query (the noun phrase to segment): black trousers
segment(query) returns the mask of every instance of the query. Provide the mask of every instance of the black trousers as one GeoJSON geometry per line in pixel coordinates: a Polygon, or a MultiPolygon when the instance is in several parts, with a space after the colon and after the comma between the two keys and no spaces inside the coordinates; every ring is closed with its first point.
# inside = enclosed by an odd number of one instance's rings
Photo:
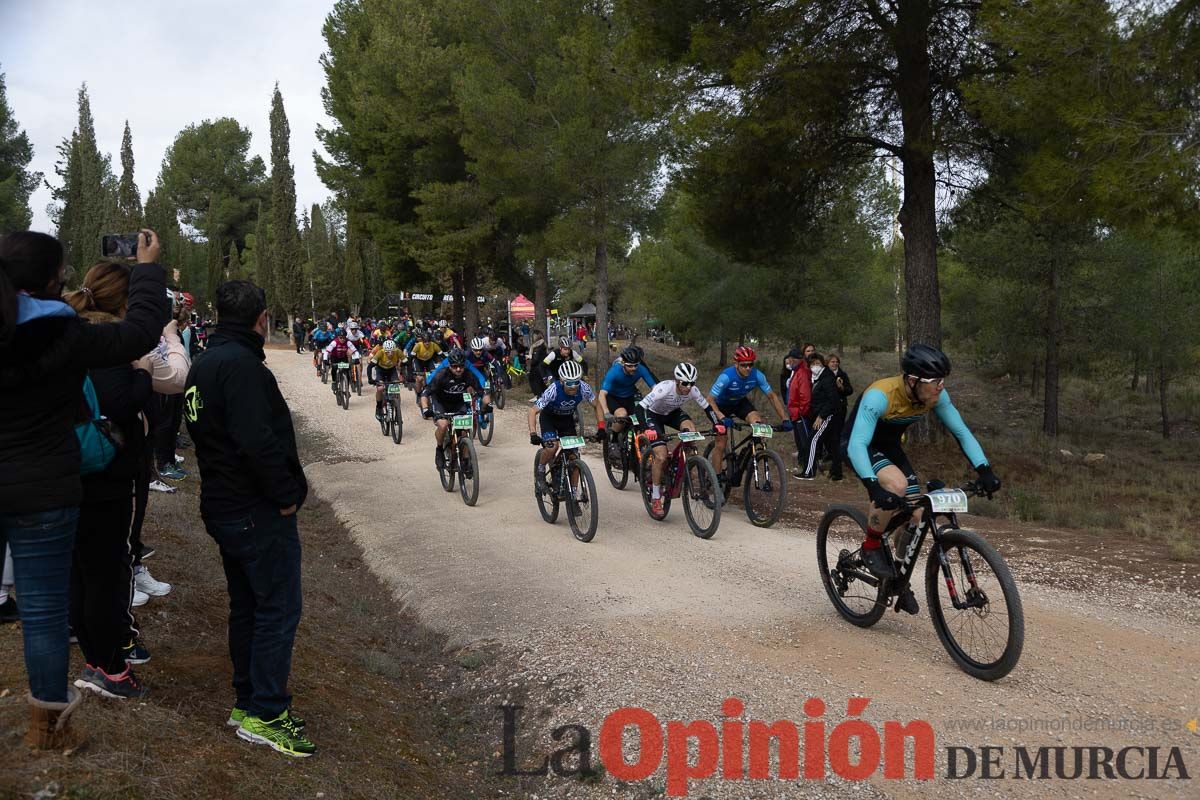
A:
{"type": "Polygon", "coordinates": [[[81,505],[74,545],[71,574],[69,617],[86,662],[114,676],[125,671],[123,650],[137,634],[131,609],[133,587],[132,576],[133,557],[130,547],[130,523],[133,504],[131,496],[117,500],[81,505]]]}
{"type": "Polygon", "coordinates": [[[156,394],[154,400],[157,404],[153,430],[155,459],[158,467],[173,466],[176,453],[176,438],[182,421],[183,401],[183,394],[168,395],[156,394]]]}
{"type": "Polygon", "coordinates": [[[822,439],[823,450],[827,453],[831,461],[829,472],[830,477],[841,477],[843,467],[841,442],[847,414],[844,410],[839,410],[830,420],[822,439]]]}
{"type": "Polygon", "coordinates": [[[264,503],[245,513],[204,519],[207,531],[219,546],[227,582],[230,612],[228,637],[237,707],[263,719],[273,719],[290,706],[291,698],[288,687],[295,634],[302,614],[301,547],[295,514],[284,518],[276,507],[264,503]]]}

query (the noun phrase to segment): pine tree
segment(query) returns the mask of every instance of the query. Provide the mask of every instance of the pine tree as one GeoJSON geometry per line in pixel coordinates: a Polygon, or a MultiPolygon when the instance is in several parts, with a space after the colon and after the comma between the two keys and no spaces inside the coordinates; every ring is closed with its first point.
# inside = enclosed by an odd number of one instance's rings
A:
{"type": "Polygon", "coordinates": [[[33,156],[33,150],[26,133],[20,129],[8,104],[3,73],[0,73],[0,236],[10,232],[27,229],[32,219],[28,198],[40,181],[43,174],[31,171],[26,170],[33,156]]]}
{"type": "Polygon", "coordinates": [[[226,266],[226,275],[228,280],[240,280],[244,277],[236,242],[231,240],[229,249],[228,258],[226,266]]]}
{"type": "Polygon", "coordinates": [[[293,168],[290,162],[290,129],[279,88],[277,83],[272,98],[270,117],[271,150],[272,262],[274,287],[277,303],[288,316],[290,330],[293,313],[297,313],[303,294],[303,263],[296,221],[296,194],[293,168]]]}
{"type": "Polygon", "coordinates": [[[126,119],[120,154],[122,169],[117,194],[117,209],[124,231],[130,232],[140,229],[143,223],[143,210],[134,175],[134,159],[130,126],[126,119]]]}

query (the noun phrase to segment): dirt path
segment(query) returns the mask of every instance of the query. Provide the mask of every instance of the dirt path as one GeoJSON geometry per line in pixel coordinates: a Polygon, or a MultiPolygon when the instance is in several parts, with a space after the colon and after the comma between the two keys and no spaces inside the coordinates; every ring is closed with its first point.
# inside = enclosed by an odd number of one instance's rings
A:
{"type": "MultiPolygon", "coordinates": [[[[590,459],[599,490],[600,530],[592,544],[577,543],[562,520],[553,527],[542,522],[533,500],[525,402],[514,401],[499,415],[495,440],[480,451],[481,489],[476,508],[441,490],[433,464],[432,427],[417,417],[410,392],[404,395],[405,441],[399,447],[380,435],[368,394],[353,398],[349,412],[335,407],[331,390],[314,379],[308,359],[272,350],[269,361],[295,414],[328,437],[325,459],[306,466],[311,486],[353,532],[371,566],[422,621],[463,646],[493,644],[516,661],[520,680],[532,687],[525,703],[542,715],[546,753],[553,749],[548,732],[557,724],[582,723],[597,737],[602,719],[615,708],[637,704],[666,719],[721,721],[721,701],[738,696],[751,719],[805,721],[804,700],[818,696],[827,702],[827,730],[843,720],[849,696],[872,698],[864,718],[881,727],[884,720],[928,720],[937,734],[936,783],[871,779],[872,790],[889,797],[923,796],[933,790],[967,795],[1195,797],[1193,781],[945,780],[947,747],[1003,746],[1010,779],[1017,746],[1160,746],[1160,771],[1168,748],[1177,745],[1190,775],[1200,770],[1200,736],[1179,726],[1200,715],[1198,605],[1194,598],[1153,588],[1103,586],[1089,592],[1052,589],[1045,572],[1074,573],[1079,567],[1012,558],[1025,605],[1027,634],[1023,660],[1009,677],[992,685],[960,672],[941,648],[924,608],[918,617],[889,613],[873,629],[863,632],[840,621],[823,593],[815,564],[812,526],[757,529],[731,508],[712,541],[695,539],[678,508],[664,524],[648,520],[636,489],[613,490],[594,454],[590,459]],[[1039,730],[1005,730],[1022,724],[1039,730]]],[[[691,784],[692,797],[862,796],[868,787],[856,783],[707,780],[691,784]]],[[[632,788],[610,779],[591,786],[550,777],[541,796],[604,796],[632,788]]],[[[506,677],[489,674],[497,701],[506,695],[506,677]]],[[[663,788],[661,771],[641,787],[650,794],[663,788]]],[[[988,520],[969,518],[983,532],[988,520]]]]}

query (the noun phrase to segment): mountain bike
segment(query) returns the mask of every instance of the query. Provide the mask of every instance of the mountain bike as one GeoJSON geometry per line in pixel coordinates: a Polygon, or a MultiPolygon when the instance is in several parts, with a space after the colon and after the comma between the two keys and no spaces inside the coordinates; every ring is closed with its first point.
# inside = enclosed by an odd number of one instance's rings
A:
{"type": "Polygon", "coordinates": [[[503,410],[506,403],[506,396],[505,377],[501,362],[495,360],[491,366],[491,389],[493,404],[499,409],[503,410]]]}
{"type": "Polygon", "coordinates": [[[606,431],[611,431],[614,423],[623,425],[623,431],[614,437],[606,435],[602,442],[603,456],[606,473],[612,485],[618,489],[623,489],[631,476],[636,483],[640,478],[640,453],[637,439],[642,422],[638,414],[621,417],[605,414],[606,431]]]}
{"type": "MultiPolygon", "coordinates": [[[[471,402],[473,425],[471,434],[472,438],[476,439],[484,446],[488,446],[493,438],[495,426],[494,413],[490,408],[485,414],[483,410],[482,396],[477,395],[472,398],[471,402]]],[[[495,387],[491,381],[484,385],[485,391],[495,391],[495,387]]]]}
{"type": "Polygon", "coordinates": [[[336,373],[334,377],[334,388],[335,400],[343,409],[348,410],[349,406],[351,387],[350,371],[351,365],[347,362],[336,362],[336,373]]]}
{"type": "Polygon", "coordinates": [[[383,411],[383,417],[380,421],[381,429],[384,436],[391,435],[395,444],[400,444],[402,438],[403,426],[400,398],[404,386],[403,382],[395,381],[390,381],[385,383],[383,411]]]}
{"type": "MultiPolygon", "coordinates": [[[[779,518],[785,506],[787,491],[787,474],[781,457],[767,446],[767,442],[780,427],[762,423],[733,423],[733,430],[750,429],[750,434],[734,445],[733,431],[728,432],[728,444],[721,476],[723,496],[727,499],[737,486],[743,485],[743,505],[749,520],[757,527],[771,527],[779,518]]],[[[705,457],[709,459],[717,442],[711,442],[705,450],[705,457]]]]}
{"type": "Polygon", "coordinates": [[[470,437],[473,421],[473,414],[435,414],[434,419],[451,419],[451,428],[446,434],[442,447],[443,456],[439,476],[443,489],[448,492],[453,492],[457,476],[462,501],[469,506],[474,506],[478,497],[479,486],[478,461],[474,445],[470,437]]]}
{"type": "Polygon", "coordinates": [[[716,472],[709,461],[697,453],[696,446],[712,431],[706,433],[685,430],[675,434],[667,434],[657,440],[668,443],[672,440],[678,440],[674,448],[669,448],[663,472],[663,512],[661,516],[655,516],[652,503],[652,469],[656,454],[646,433],[639,434],[639,446],[641,454],[640,481],[645,508],[652,519],[663,522],[669,513],[671,501],[675,498],[683,497],[685,516],[694,535],[703,539],[711,538],[719,526],[722,507],[724,503],[716,472]]]}
{"type": "MultiPolygon", "coordinates": [[[[580,436],[566,436],[558,440],[559,450],[554,459],[545,467],[545,479],[539,479],[538,475],[541,450],[535,454],[534,469],[535,495],[541,515],[546,522],[553,523],[557,520],[561,503],[566,505],[569,525],[575,538],[582,542],[590,542],[596,534],[598,523],[598,512],[595,485],[590,469],[580,456],[580,451],[586,441],[580,436]]],[[[543,447],[554,446],[556,436],[543,440],[543,447]]]]}
{"type": "Polygon", "coordinates": [[[896,578],[881,580],[869,572],[860,559],[867,524],[865,513],[858,507],[834,504],[827,509],[817,529],[817,559],[826,593],[842,618],[863,629],[875,625],[890,605],[901,611],[900,598],[908,589],[921,548],[928,535],[933,541],[925,568],[925,593],[932,623],[944,648],[962,670],[979,679],[993,681],[1007,675],[1017,664],[1024,644],[1024,621],[1022,603],[1011,573],[1002,556],[979,533],[960,529],[957,514],[967,512],[968,498],[985,494],[975,483],[968,483],[960,489],[945,489],[940,481],[930,481],[924,494],[893,516],[884,533],[883,548],[896,565],[896,578]],[[906,525],[918,510],[924,511],[919,524],[906,525]]]}
{"type": "Polygon", "coordinates": [[[328,382],[330,368],[328,360],[322,358],[320,363],[319,372],[322,384],[327,384],[328,382]]]}

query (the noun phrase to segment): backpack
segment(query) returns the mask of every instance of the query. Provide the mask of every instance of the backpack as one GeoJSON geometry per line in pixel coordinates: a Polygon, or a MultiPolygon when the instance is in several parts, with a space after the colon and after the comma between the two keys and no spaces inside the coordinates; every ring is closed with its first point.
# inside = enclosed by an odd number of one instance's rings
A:
{"type": "Polygon", "coordinates": [[[115,459],[119,446],[114,437],[110,422],[101,415],[98,401],[90,375],[85,375],[82,388],[83,394],[90,417],[75,426],[75,432],[79,443],[81,460],[80,475],[88,475],[98,473],[106,469],[115,459]]]}

